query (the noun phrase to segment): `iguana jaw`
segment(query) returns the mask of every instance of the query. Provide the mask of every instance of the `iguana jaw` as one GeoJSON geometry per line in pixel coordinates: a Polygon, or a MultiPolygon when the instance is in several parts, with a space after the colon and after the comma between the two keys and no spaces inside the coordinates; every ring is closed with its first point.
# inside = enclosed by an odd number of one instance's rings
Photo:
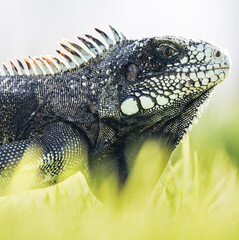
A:
{"type": "Polygon", "coordinates": [[[161,146],[166,149],[166,151],[170,153],[174,150],[188,130],[192,127],[192,123],[197,120],[200,115],[201,106],[206,106],[206,100],[208,99],[211,92],[215,86],[213,86],[183,106],[178,113],[179,114],[174,115],[170,118],[164,121],[164,120],[159,121],[158,124],[154,124],[151,128],[147,129],[143,134],[143,136],[148,135],[157,138],[161,146]]]}

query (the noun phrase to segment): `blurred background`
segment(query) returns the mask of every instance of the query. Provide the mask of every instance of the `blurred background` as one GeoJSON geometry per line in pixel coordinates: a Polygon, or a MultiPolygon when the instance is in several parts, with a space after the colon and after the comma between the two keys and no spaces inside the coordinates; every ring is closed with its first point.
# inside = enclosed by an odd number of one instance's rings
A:
{"type": "Polygon", "coordinates": [[[110,33],[108,26],[110,24],[123,33],[130,39],[166,35],[177,35],[190,38],[203,39],[219,45],[228,50],[232,60],[233,65],[231,74],[227,80],[219,85],[213,94],[208,108],[203,116],[199,128],[197,125],[198,133],[196,130],[192,131],[196,142],[198,137],[203,137],[202,141],[208,145],[208,141],[210,138],[210,144],[218,144],[219,140],[222,146],[227,146],[229,152],[239,163],[239,151],[236,146],[239,141],[238,113],[239,71],[238,63],[239,57],[239,30],[238,26],[239,20],[239,1],[235,0],[163,0],[123,0],[119,1],[105,0],[100,1],[92,0],[85,1],[79,0],[43,0],[39,1],[27,0],[10,0],[6,1],[0,0],[0,7],[1,11],[0,18],[1,25],[0,52],[0,62],[6,63],[8,58],[12,59],[16,56],[22,56],[51,54],[55,54],[53,50],[60,48],[57,42],[64,38],[77,41],[76,36],[88,33],[98,37],[93,28],[96,27],[110,33]]]}

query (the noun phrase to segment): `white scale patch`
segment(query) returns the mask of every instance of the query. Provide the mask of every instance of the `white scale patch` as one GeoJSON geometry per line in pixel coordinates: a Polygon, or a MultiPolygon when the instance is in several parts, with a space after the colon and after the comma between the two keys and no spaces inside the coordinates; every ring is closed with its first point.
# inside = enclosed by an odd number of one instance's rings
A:
{"type": "Polygon", "coordinates": [[[211,77],[211,81],[214,82],[218,80],[218,77],[215,75],[211,77]]]}
{"type": "Polygon", "coordinates": [[[198,61],[199,60],[200,61],[204,59],[204,53],[203,52],[199,52],[196,57],[198,61]]]}
{"type": "Polygon", "coordinates": [[[157,95],[153,92],[151,92],[150,94],[154,99],[156,96],[157,95]]]}
{"type": "Polygon", "coordinates": [[[224,73],[220,73],[219,76],[220,79],[224,79],[225,78],[225,74],[224,73]]]}
{"type": "Polygon", "coordinates": [[[153,107],[155,106],[153,105],[155,105],[153,101],[150,97],[146,96],[142,96],[138,99],[140,99],[141,106],[145,109],[149,109],[153,107]]]}
{"type": "Polygon", "coordinates": [[[203,72],[198,72],[197,75],[197,77],[201,79],[205,78],[205,73],[203,72]]]}
{"type": "Polygon", "coordinates": [[[190,73],[190,79],[192,80],[196,80],[197,78],[196,73],[190,73]]]}
{"type": "Polygon", "coordinates": [[[197,47],[197,51],[203,51],[204,46],[201,44],[200,43],[197,47]]]}
{"type": "Polygon", "coordinates": [[[168,98],[162,96],[158,96],[157,95],[156,100],[159,105],[164,105],[168,103],[168,98]]]}
{"type": "Polygon", "coordinates": [[[206,77],[209,78],[213,76],[214,76],[214,71],[212,70],[206,72],[206,77]]]}
{"type": "Polygon", "coordinates": [[[169,96],[171,100],[172,99],[175,99],[179,96],[177,94],[173,94],[169,96]]]}
{"type": "Polygon", "coordinates": [[[205,78],[202,80],[202,85],[208,85],[209,79],[205,78]]]}
{"type": "Polygon", "coordinates": [[[132,115],[136,114],[139,110],[138,104],[136,100],[137,99],[130,97],[132,98],[129,98],[122,102],[121,107],[121,111],[126,115],[132,115]]]}
{"type": "Polygon", "coordinates": [[[188,56],[187,58],[186,56],[182,58],[180,62],[182,63],[180,64],[186,64],[188,61],[188,56]]]}
{"type": "Polygon", "coordinates": [[[197,82],[193,85],[196,87],[200,87],[200,83],[198,82],[197,82]]]}

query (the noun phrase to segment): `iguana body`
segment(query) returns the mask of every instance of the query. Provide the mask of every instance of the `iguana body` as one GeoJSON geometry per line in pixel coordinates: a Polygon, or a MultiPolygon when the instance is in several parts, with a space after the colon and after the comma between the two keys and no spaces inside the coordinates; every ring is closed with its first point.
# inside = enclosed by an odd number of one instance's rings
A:
{"type": "Polygon", "coordinates": [[[170,36],[137,40],[127,40],[123,35],[119,34],[111,27],[114,37],[114,42],[104,33],[97,29],[109,46],[104,45],[98,40],[86,34],[90,40],[79,38],[88,48],[87,50],[74,43],[67,41],[68,45],[61,44],[71,55],[57,51],[65,60],[60,60],[54,57],[48,58],[43,57],[24,59],[26,67],[17,59],[19,68],[11,61],[12,73],[3,65],[4,73],[0,78],[0,163],[2,192],[10,184],[13,174],[21,166],[20,172],[24,178],[24,173],[33,169],[35,174],[30,185],[33,188],[47,186],[58,182],[78,171],[82,171],[91,186],[97,187],[109,174],[116,173],[121,186],[127,179],[129,168],[128,162],[133,161],[144,141],[150,138],[157,138],[166,156],[163,161],[165,166],[173,149],[175,148],[196,115],[198,108],[204,101],[214,87],[225,79],[228,73],[229,65],[228,56],[217,47],[203,41],[195,41],[170,36]],[[129,149],[134,148],[133,154],[129,149]],[[36,150],[37,154],[30,154],[36,150]]]}

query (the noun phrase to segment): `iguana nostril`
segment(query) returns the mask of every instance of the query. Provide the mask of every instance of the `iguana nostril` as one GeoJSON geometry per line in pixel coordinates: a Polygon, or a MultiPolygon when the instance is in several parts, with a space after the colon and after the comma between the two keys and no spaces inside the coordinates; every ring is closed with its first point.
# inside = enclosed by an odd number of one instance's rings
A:
{"type": "Polygon", "coordinates": [[[221,57],[221,55],[222,55],[220,50],[216,50],[214,53],[214,56],[217,58],[221,57]]]}

